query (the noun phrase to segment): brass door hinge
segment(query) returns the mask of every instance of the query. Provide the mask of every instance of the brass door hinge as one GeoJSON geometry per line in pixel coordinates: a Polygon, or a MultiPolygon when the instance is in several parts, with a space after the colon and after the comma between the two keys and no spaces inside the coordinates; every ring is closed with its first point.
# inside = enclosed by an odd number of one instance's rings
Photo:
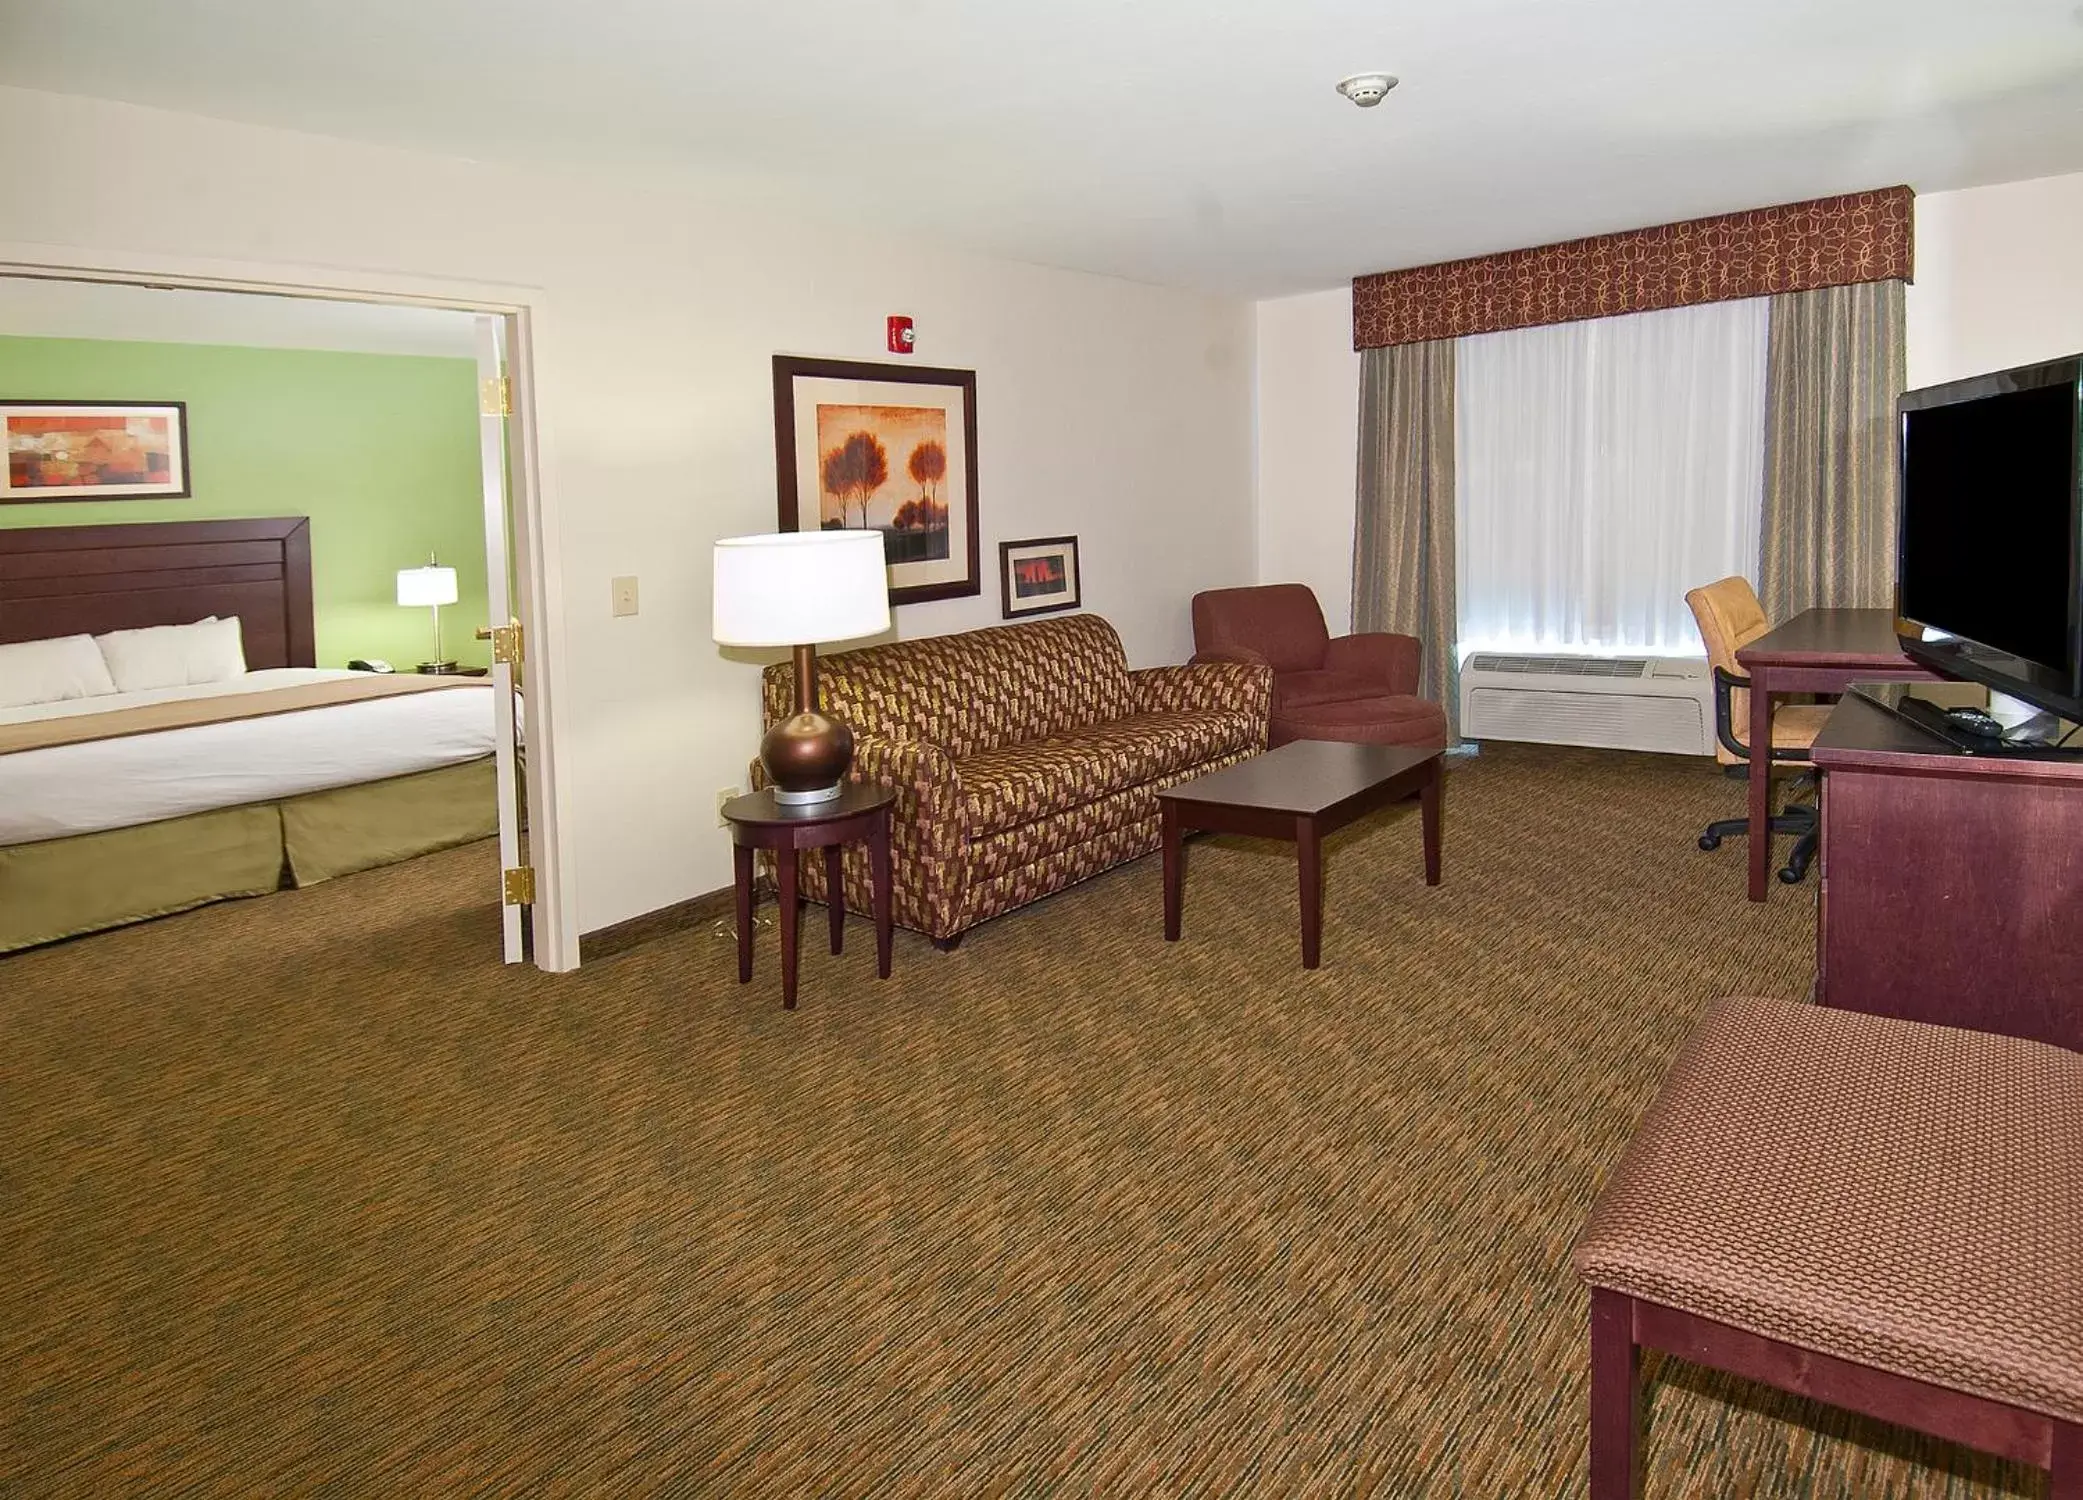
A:
{"type": "Polygon", "coordinates": [[[503,871],[503,900],[506,905],[528,906],[535,903],[535,869],[531,866],[508,868],[503,871]]]}
{"type": "Polygon", "coordinates": [[[481,410],[482,414],[506,416],[511,414],[511,393],[510,376],[485,377],[480,381],[481,397],[481,410]]]}
{"type": "Polygon", "coordinates": [[[489,633],[492,645],[492,658],[495,663],[501,662],[511,664],[517,669],[522,665],[524,654],[523,628],[516,622],[507,626],[492,628],[489,633]]]}

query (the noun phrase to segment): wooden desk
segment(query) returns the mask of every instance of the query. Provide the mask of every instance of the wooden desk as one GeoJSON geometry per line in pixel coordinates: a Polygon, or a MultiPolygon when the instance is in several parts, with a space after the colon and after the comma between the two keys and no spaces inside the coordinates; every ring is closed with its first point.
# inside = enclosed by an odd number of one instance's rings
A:
{"type": "Polygon", "coordinates": [[[1899,650],[1893,610],[1886,609],[1808,609],[1738,650],[1737,660],[1751,680],[1749,743],[1750,751],[1748,818],[1753,832],[1748,841],[1748,895],[1754,903],[1768,899],[1772,837],[1755,832],[1769,827],[1771,718],[1774,695],[1792,693],[1841,694],[1854,681],[1905,680],[1939,680],[1937,675],[1911,661],[1899,650]]]}
{"type": "Polygon", "coordinates": [[[2018,1036],[2083,1050],[2083,815],[2083,759],[2054,761],[1978,755],[1958,751],[1862,698],[1846,697],[1835,707],[1812,751],[1824,777],[1816,1000],[1837,1007],[2018,1036]]]}

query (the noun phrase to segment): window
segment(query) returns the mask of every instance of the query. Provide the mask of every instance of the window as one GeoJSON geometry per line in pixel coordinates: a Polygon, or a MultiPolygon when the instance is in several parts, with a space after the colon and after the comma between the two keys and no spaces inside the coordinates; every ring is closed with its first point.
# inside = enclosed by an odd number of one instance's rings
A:
{"type": "Polygon", "coordinates": [[[1456,345],[1458,648],[1699,654],[1699,639],[1682,596],[1687,590],[1732,573],[1756,579],[1763,478],[1763,439],[1769,300],[1760,298],[1461,338],[1456,345]]]}

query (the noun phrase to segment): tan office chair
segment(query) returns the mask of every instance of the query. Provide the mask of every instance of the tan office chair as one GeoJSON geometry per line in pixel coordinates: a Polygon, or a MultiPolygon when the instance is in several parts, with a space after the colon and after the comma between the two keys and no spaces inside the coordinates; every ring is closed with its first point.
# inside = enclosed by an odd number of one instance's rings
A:
{"type": "MultiPolygon", "coordinates": [[[[1686,597],[1706,647],[1715,682],[1716,758],[1732,774],[1749,769],[1750,749],[1737,735],[1747,729],[1750,717],[1749,680],[1741,671],[1735,653],[1771,628],[1753,588],[1746,579],[1736,575],[1688,592],[1686,597]]],[[[1829,705],[1780,704],[1772,711],[1771,771],[1809,769],[1808,751],[1829,713],[1829,705]]],[[[1818,847],[1819,818],[1816,807],[1791,803],[1770,819],[1770,833],[1794,835],[1797,840],[1778,878],[1791,885],[1803,879],[1818,847]]],[[[1713,821],[1697,840],[1703,851],[1716,849],[1725,837],[1750,835],[1749,819],[1733,818],[1713,821]]]]}

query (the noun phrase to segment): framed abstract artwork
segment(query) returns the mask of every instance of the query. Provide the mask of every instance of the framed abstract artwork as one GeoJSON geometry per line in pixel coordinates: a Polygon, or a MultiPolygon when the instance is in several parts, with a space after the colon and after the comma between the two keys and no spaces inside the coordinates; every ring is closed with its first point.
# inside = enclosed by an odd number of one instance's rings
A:
{"type": "Polygon", "coordinates": [[[0,435],[4,435],[7,464],[4,480],[0,480],[0,502],[17,503],[132,498],[180,498],[190,495],[185,403],[101,402],[41,402],[0,400],[0,435]]]}
{"type": "Polygon", "coordinates": [[[880,531],[884,536],[892,605],[980,594],[975,387],[974,371],[778,356],[773,359],[779,530],[863,529],[880,531]]]}
{"type": "Polygon", "coordinates": [[[1076,536],[1001,542],[1000,549],[1003,618],[1010,620],[1038,614],[1078,609],[1081,604],[1081,584],[1076,536]]]}

